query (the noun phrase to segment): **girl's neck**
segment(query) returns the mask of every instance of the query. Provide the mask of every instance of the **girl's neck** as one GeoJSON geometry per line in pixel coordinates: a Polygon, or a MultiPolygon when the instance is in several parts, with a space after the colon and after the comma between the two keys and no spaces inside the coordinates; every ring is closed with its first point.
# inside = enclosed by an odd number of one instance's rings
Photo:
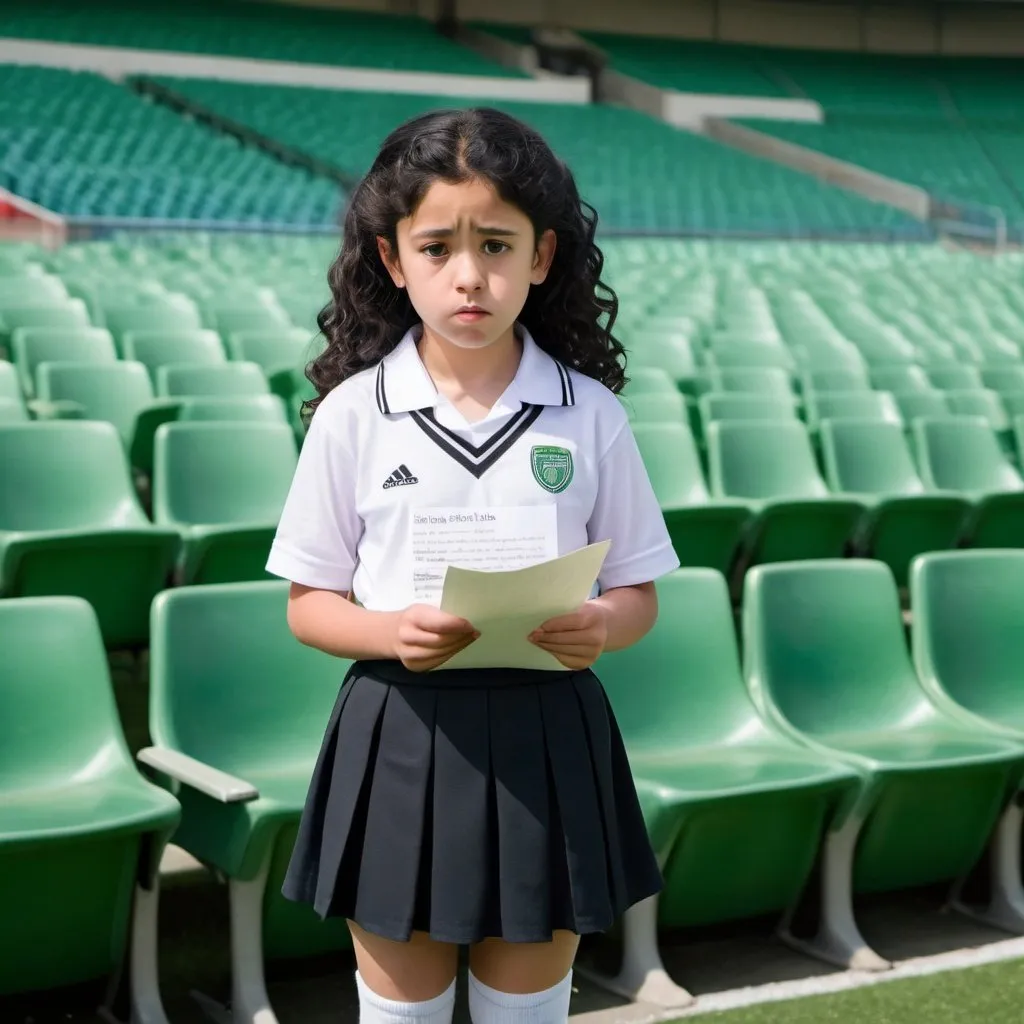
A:
{"type": "Polygon", "coordinates": [[[435,334],[425,325],[418,346],[420,358],[436,387],[469,422],[484,418],[514,378],[518,369],[522,353],[522,344],[511,326],[505,336],[483,349],[466,349],[453,345],[435,334]]]}

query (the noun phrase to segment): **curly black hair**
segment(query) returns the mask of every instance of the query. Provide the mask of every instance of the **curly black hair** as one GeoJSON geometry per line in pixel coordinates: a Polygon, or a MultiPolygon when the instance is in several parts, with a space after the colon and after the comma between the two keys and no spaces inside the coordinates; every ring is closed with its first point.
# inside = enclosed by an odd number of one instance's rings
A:
{"type": "Polygon", "coordinates": [[[370,170],[352,192],[345,216],[341,252],[327,274],[333,298],[317,317],[326,346],[305,372],[319,395],[306,404],[310,413],[333,388],[359,371],[377,364],[419,320],[406,291],[395,286],[380,257],[377,238],[384,237],[394,252],[397,248],[396,223],[411,214],[435,181],[455,183],[476,179],[488,181],[505,201],[520,209],[532,222],[536,238],[551,228],[558,239],[553,262],[544,284],[532,286],[519,319],[548,354],[618,392],[625,383],[625,349],[612,333],[619,303],[614,291],[601,280],[603,254],[595,242],[597,212],[581,199],[572,173],[534,129],[493,107],[434,111],[405,122],[386,138],[370,170]]]}

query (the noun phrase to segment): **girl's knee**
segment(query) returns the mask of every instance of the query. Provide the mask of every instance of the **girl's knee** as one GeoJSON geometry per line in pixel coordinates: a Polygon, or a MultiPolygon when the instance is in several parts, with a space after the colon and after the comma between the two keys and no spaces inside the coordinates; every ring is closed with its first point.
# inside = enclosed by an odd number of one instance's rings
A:
{"type": "Polygon", "coordinates": [[[571,969],[562,979],[546,989],[523,993],[509,993],[491,987],[485,984],[471,972],[469,976],[469,1010],[473,1024],[567,1024],[572,988],[572,974],[571,969]]]}

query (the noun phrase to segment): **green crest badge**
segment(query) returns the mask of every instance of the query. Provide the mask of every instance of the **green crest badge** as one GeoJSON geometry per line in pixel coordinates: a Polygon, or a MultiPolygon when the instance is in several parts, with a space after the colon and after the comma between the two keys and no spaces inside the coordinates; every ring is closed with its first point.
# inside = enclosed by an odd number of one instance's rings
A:
{"type": "Polygon", "coordinates": [[[572,480],[574,467],[571,452],[565,448],[554,446],[534,446],[531,451],[531,462],[533,474],[538,483],[547,491],[557,494],[565,490],[572,480]]]}

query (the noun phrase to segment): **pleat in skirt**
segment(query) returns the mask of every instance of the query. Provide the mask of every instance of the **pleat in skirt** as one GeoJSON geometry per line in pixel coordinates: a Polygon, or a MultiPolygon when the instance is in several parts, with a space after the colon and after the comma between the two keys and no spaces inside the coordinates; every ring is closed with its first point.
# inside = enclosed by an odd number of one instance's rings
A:
{"type": "Polygon", "coordinates": [[[454,670],[420,674],[390,662],[355,662],[342,684],[317,760],[283,889],[285,897],[312,905],[320,917],[345,917],[373,934],[405,942],[415,930],[445,943],[471,944],[493,936],[513,942],[548,942],[556,929],[582,934],[606,931],[627,907],[661,890],[662,877],[646,831],[620,732],[602,686],[592,671],[454,670]]]}

